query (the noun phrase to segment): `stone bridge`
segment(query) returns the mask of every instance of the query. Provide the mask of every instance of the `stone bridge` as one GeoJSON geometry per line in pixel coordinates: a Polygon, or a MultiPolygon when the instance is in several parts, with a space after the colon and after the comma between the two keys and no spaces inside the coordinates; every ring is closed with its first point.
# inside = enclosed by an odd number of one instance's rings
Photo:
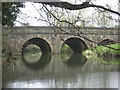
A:
{"type": "Polygon", "coordinates": [[[97,44],[91,42],[85,39],[87,38],[94,41],[99,42],[105,39],[110,39],[117,42],[118,40],[118,28],[108,28],[88,27],[80,28],[76,29],[72,27],[62,27],[62,29],[61,30],[57,28],[49,27],[35,27],[31,26],[33,27],[15,27],[11,28],[3,27],[3,35],[6,35],[6,37],[3,36],[3,41],[7,41],[5,42],[9,43],[11,51],[14,53],[19,53],[26,47],[30,44],[34,44],[38,45],[41,49],[43,53],[47,53],[49,52],[56,53],[60,53],[61,49],[61,47],[63,44],[67,44],[68,45],[72,48],[73,52],[80,53],[84,50],[92,46],[96,46],[97,44]],[[82,36],[81,38],[80,36],[79,38],[78,34],[82,36]],[[85,38],[82,38],[82,37],[86,37],[85,38]],[[82,34],[80,32],[81,30],[82,34]],[[71,33],[68,33],[69,32],[71,33]]]}

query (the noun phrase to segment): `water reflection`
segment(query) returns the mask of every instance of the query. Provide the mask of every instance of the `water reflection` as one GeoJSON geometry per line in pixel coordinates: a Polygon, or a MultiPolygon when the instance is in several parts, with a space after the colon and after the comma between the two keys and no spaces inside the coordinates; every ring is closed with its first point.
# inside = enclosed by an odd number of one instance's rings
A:
{"type": "Polygon", "coordinates": [[[61,58],[61,59],[65,64],[73,66],[79,66],[85,64],[85,63],[87,60],[88,59],[81,54],[79,52],[78,54],[74,53],[70,56],[69,54],[65,54],[63,55],[62,53],[61,58]],[[64,57],[63,58],[63,56],[64,56],[64,57]]]}
{"type": "MultiPolygon", "coordinates": [[[[105,65],[95,61],[96,60],[88,60],[83,56],[80,54],[65,55],[55,54],[51,56],[50,54],[42,54],[40,58],[37,61],[33,62],[29,62],[29,58],[27,61],[26,59],[28,58],[22,57],[22,60],[21,60],[16,63],[16,65],[4,65],[3,63],[3,88],[117,88],[118,86],[118,67],[115,65],[105,65]],[[74,68],[73,66],[78,66],[74,68]]],[[[38,58],[32,58],[32,59],[33,60],[38,58]]]]}
{"type": "Polygon", "coordinates": [[[36,70],[44,68],[44,67],[50,63],[51,59],[51,54],[42,54],[38,60],[36,59],[38,58],[31,59],[34,61],[38,61],[36,62],[31,62],[33,63],[29,62],[30,61],[26,59],[24,55],[22,55],[22,60],[23,62],[26,66],[27,67],[31,69],[32,69],[36,70]]]}

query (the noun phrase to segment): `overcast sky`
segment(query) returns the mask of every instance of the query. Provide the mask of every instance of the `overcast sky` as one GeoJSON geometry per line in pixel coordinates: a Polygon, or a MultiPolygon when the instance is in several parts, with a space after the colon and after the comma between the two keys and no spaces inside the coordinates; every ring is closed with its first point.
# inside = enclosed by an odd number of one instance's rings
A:
{"type": "MultiPolygon", "coordinates": [[[[27,22],[32,26],[44,26],[49,25],[45,22],[36,20],[34,17],[39,18],[40,18],[39,14],[36,10],[35,7],[38,8],[42,7],[41,6],[41,5],[36,3],[35,5],[34,3],[34,7],[31,3],[32,2],[26,2],[25,4],[25,8],[21,8],[20,11],[25,14],[27,15],[19,14],[17,20],[18,21],[23,22],[27,23],[27,22]],[[25,15],[31,16],[29,17],[33,17],[34,18],[29,18],[25,15]]],[[[111,6],[113,10],[116,10],[117,12],[118,8],[118,0],[92,0],[92,3],[99,5],[106,6],[107,4],[111,6]]],[[[70,1],[72,0],[61,0],[64,1],[68,1],[73,3],[75,3],[75,2],[75,1],[73,2],[72,1],[74,0],[70,1]]],[[[16,22],[16,26],[20,26],[20,24],[16,22]]],[[[78,4],[78,3],[82,3],[80,1],[78,2],[76,2],[78,4]]],[[[92,8],[91,11],[88,12],[92,12],[92,8]]]]}

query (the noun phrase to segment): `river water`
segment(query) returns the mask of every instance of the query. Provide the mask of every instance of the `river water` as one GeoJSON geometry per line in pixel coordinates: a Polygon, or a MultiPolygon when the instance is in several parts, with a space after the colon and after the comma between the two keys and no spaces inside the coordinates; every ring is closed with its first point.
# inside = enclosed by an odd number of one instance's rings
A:
{"type": "Polygon", "coordinates": [[[74,54],[70,55],[64,54],[55,54],[53,55],[49,54],[46,54],[42,55],[23,56],[19,56],[19,60],[15,63],[13,64],[3,63],[3,84],[3,88],[118,88],[118,74],[119,70],[118,69],[118,65],[112,64],[104,64],[96,60],[87,59],[87,58],[80,54],[74,54]]]}

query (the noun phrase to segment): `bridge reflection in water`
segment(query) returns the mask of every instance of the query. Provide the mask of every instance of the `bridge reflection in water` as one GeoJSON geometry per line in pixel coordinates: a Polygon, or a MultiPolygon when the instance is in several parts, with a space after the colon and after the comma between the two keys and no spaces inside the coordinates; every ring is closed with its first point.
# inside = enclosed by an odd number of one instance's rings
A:
{"type": "MultiPolygon", "coordinates": [[[[75,66],[79,66],[84,65],[87,60],[88,59],[81,54],[79,53],[74,53],[70,56],[68,56],[68,59],[64,59],[62,56],[61,58],[66,65],[75,66]]],[[[67,56],[67,55],[66,54],[66,56],[67,56]]]]}
{"type": "Polygon", "coordinates": [[[31,62],[29,62],[29,60],[26,59],[23,54],[22,59],[24,64],[26,65],[26,67],[33,69],[33,70],[38,70],[38,69],[41,69],[44,68],[47,64],[49,64],[51,60],[51,54],[42,54],[39,59],[37,58],[37,60],[35,60],[36,58],[34,58],[34,60],[32,60],[33,62],[31,63],[31,62]],[[34,62],[34,60],[38,62],[34,62]]]}
{"type": "Polygon", "coordinates": [[[23,59],[17,62],[16,65],[9,65],[3,64],[3,88],[117,88],[118,86],[118,69],[117,65],[104,65],[94,60],[88,60],[83,56],[80,54],[72,54],[71,56],[69,55],[53,54],[55,55],[47,54],[42,54],[39,59],[37,58],[32,58],[33,62],[29,62],[30,58],[29,59],[27,58],[23,55],[21,59],[23,59]],[[35,59],[35,63],[34,61],[35,59]]]}

